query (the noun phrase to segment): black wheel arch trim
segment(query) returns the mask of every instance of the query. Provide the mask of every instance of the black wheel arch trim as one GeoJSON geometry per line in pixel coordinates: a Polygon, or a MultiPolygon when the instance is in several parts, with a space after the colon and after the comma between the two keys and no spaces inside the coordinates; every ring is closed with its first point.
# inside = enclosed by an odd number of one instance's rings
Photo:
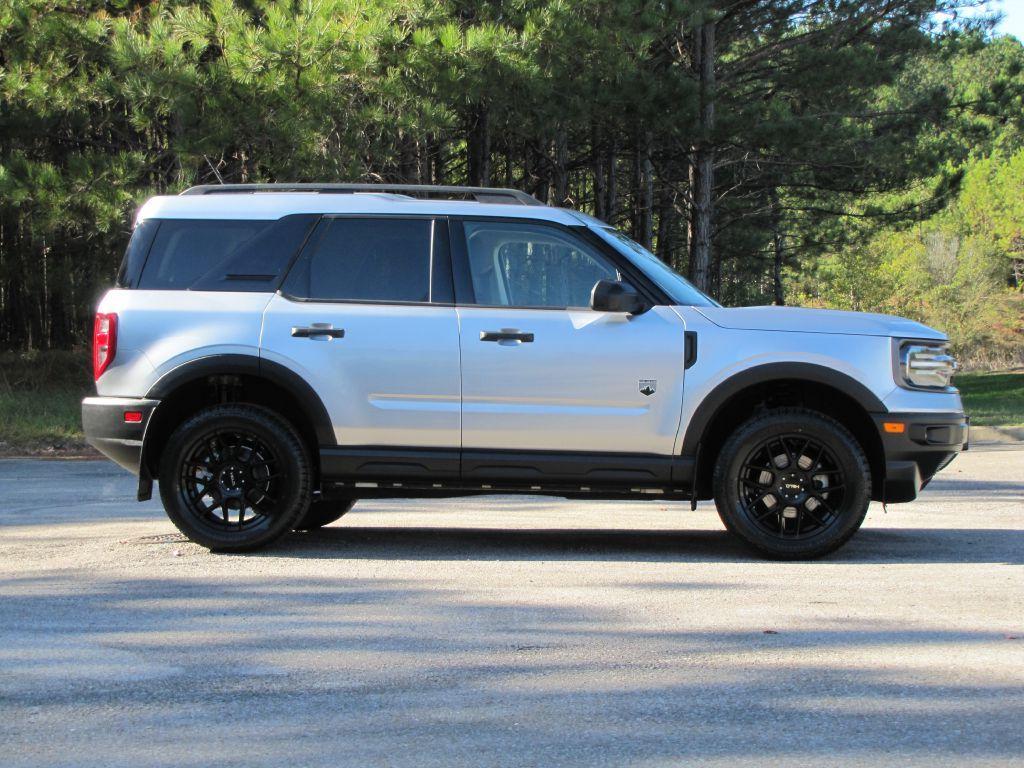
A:
{"type": "Polygon", "coordinates": [[[289,392],[297,401],[309,420],[320,445],[336,445],[337,441],[329,414],[323,402],[312,387],[298,374],[282,364],[253,355],[243,354],[215,354],[194,359],[173,369],[160,378],[145,396],[150,399],[164,400],[181,386],[212,375],[249,375],[263,378],[289,392]]]}
{"type": "Polygon", "coordinates": [[[759,365],[737,373],[719,384],[698,404],[684,434],[680,453],[684,456],[695,456],[709,426],[720,413],[724,405],[735,395],[750,387],[775,381],[791,380],[808,381],[833,387],[850,397],[864,408],[867,413],[887,413],[888,410],[879,398],[865,386],[848,375],[818,364],[797,362],[784,362],[759,365]]]}

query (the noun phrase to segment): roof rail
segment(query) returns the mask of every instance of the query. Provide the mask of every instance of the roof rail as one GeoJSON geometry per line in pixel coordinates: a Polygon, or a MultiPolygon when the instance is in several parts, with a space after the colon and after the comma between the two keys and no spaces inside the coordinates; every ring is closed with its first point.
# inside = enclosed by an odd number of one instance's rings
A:
{"type": "Polygon", "coordinates": [[[545,204],[527,193],[517,189],[463,186],[399,184],[318,183],[258,183],[254,184],[226,184],[193,186],[183,191],[180,195],[193,195],[278,192],[309,192],[325,194],[348,194],[364,192],[398,193],[411,196],[453,198],[466,197],[482,203],[508,203],[537,206],[545,204]]]}

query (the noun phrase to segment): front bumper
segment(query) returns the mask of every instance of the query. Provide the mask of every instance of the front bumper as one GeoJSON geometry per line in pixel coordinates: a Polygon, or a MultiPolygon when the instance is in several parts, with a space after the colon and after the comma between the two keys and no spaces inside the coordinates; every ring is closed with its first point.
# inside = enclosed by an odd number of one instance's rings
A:
{"type": "Polygon", "coordinates": [[[154,410],[160,401],[146,399],[107,397],[89,397],[82,400],[82,419],[84,432],[87,442],[116,463],[135,474],[139,474],[144,437],[154,410]],[[129,422],[125,420],[125,413],[141,413],[141,420],[129,422]]]}
{"type": "Polygon", "coordinates": [[[963,450],[967,450],[969,438],[969,419],[964,413],[894,413],[878,414],[874,417],[882,442],[885,460],[885,473],[880,500],[889,503],[913,501],[939,470],[945,467],[963,450]],[[901,423],[905,425],[904,431],[897,433],[886,432],[883,423],[901,423]]]}

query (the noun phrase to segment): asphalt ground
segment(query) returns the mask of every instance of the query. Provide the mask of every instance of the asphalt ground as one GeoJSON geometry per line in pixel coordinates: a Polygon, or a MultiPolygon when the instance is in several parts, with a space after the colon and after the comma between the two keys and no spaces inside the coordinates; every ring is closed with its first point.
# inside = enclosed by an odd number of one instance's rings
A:
{"type": "Polygon", "coordinates": [[[1021,765],[1024,761],[1024,449],[973,450],[957,459],[912,505],[873,506],[862,531],[840,552],[817,562],[777,563],[754,559],[724,532],[711,505],[652,502],[583,502],[521,497],[360,502],[343,520],[317,533],[291,535],[273,549],[245,555],[212,554],[180,538],[156,502],[135,504],[133,478],[106,461],[0,460],[0,766],[334,766],[1021,765]]]}

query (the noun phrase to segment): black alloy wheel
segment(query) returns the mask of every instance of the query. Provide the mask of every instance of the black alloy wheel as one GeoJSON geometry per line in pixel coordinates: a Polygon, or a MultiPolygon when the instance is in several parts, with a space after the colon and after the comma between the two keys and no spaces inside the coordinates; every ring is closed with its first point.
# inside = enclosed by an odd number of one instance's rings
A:
{"type": "Polygon", "coordinates": [[[739,473],[737,492],[740,506],[747,517],[767,533],[793,539],[810,538],[837,522],[846,489],[843,470],[822,442],[800,433],[792,433],[770,438],[759,445],[748,454],[739,473]]]}
{"type": "Polygon", "coordinates": [[[787,559],[812,558],[837,549],[854,534],[863,521],[870,500],[871,476],[863,449],[846,428],[828,416],[803,408],[785,408],[766,412],[743,423],[723,446],[716,465],[714,482],[716,506],[727,528],[761,553],[771,557],[787,559]]]}
{"type": "Polygon", "coordinates": [[[214,550],[236,551],[260,547],[292,529],[308,508],[311,493],[308,451],[292,426],[268,409],[253,405],[230,404],[206,408],[185,421],[172,435],[164,451],[160,476],[161,497],[170,518],[189,539],[214,550]]]}
{"type": "Polygon", "coordinates": [[[241,530],[264,526],[274,514],[281,483],[285,479],[279,472],[280,462],[275,453],[253,433],[216,428],[194,439],[188,456],[181,465],[180,491],[186,504],[208,524],[227,530],[241,530]]]}

